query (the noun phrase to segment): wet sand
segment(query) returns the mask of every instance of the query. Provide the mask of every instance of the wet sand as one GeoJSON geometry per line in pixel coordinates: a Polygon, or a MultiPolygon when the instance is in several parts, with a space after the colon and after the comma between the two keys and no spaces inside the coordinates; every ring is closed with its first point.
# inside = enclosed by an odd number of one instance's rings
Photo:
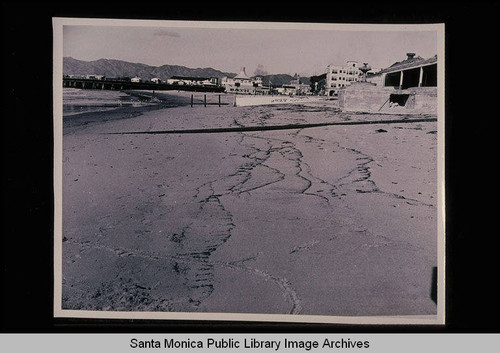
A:
{"type": "Polygon", "coordinates": [[[66,123],[63,141],[63,309],[134,311],[226,312],[320,315],[423,315],[436,313],[436,305],[431,298],[432,272],[437,263],[437,220],[436,121],[367,125],[331,126],[267,131],[203,133],[157,133],[169,130],[229,128],[351,121],[408,119],[401,115],[340,114],[331,100],[307,106],[296,105],[232,107],[232,96],[223,96],[224,106],[186,105],[153,110],[109,112],[66,123]]]}

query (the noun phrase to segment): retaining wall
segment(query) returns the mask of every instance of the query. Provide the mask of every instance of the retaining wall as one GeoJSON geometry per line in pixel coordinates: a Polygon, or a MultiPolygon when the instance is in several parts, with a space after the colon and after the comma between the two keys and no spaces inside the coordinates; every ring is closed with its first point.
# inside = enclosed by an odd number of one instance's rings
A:
{"type": "MultiPolygon", "coordinates": [[[[437,114],[437,87],[415,87],[402,90],[391,87],[381,87],[369,82],[358,82],[340,90],[338,96],[339,106],[343,111],[362,112],[372,112],[406,114],[437,114]],[[404,106],[391,104],[391,95],[407,95],[407,99],[404,106]]],[[[392,96],[394,101],[395,96],[392,96]]]]}

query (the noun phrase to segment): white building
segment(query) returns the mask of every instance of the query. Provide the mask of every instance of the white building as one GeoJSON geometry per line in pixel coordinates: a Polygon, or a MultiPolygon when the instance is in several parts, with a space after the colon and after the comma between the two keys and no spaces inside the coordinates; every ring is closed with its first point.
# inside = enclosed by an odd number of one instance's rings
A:
{"type": "Polygon", "coordinates": [[[161,79],[160,79],[156,77],[154,78],[153,79],[152,77],[151,82],[158,84],[160,84],[162,82],[161,79]]]}
{"type": "Polygon", "coordinates": [[[250,94],[262,94],[266,92],[263,88],[262,81],[262,77],[256,77],[252,78],[247,75],[245,71],[245,67],[243,67],[238,75],[232,78],[227,77],[223,77],[221,83],[227,93],[250,94]]]}
{"type": "Polygon", "coordinates": [[[136,76],[136,77],[131,78],[131,82],[141,82],[141,78],[136,76]]]}
{"type": "Polygon", "coordinates": [[[218,84],[218,78],[214,77],[201,77],[181,76],[173,76],[166,80],[167,84],[178,85],[201,86],[217,86],[218,84]]]}
{"type": "Polygon", "coordinates": [[[346,66],[330,65],[327,68],[326,79],[325,94],[328,96],[333,96],[338,94],[338,90],[345,87],[350,85],[352,82],[356,82],[360,81],[362,77],[362,73],[359,69],[359,63],[355,61],[347,61],[346,66]]]}
{"type": "Polygon", "coordinates": [[[91,75],[86,75],[85,77],[86,79],[103,80],[105,79],[105,76],[103,75],[99,75],[93,74],[91,75]]]}

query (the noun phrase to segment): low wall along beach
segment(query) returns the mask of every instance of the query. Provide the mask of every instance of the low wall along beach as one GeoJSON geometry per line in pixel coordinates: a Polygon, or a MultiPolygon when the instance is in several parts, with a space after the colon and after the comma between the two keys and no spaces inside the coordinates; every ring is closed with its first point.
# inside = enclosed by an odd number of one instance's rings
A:
{"type": "Polygon", "coordinates": [[[396,89],[392,87],[380,87],[368,82],[360,82],[351,85],[339,91],[338,99],[340,108],[344,111],[351,112],[365,112],[395,114],[437,114],[437,87],[414,87],[406,89],[396,89]]]}

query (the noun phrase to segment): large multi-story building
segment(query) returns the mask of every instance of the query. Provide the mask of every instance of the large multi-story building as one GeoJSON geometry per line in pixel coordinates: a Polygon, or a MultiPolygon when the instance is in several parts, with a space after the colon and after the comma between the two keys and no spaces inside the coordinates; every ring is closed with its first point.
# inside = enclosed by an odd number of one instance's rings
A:
{"type": "Polygon", "coordinates": [[[359,63],[355,61],[347,61],[346,66],[332,65],[327,66],[326,80],[325,93],[328,96],[334,96],[338,94],[339,89],[343,88],[349,85],[353,82],[357,82],[361,80],[362,73],[359,68],[359,63]]]}

